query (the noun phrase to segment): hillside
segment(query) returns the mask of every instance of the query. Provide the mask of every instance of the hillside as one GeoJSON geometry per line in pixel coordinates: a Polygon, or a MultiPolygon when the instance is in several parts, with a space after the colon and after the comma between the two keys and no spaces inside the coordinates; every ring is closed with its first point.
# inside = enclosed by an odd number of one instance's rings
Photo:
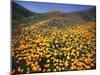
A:
{"type": "Polygon", "coordinates": [[[40,21],[41,21],[54,17],[58,17],[62,18],[60,17],[65,18],[63,19],[67,21],[65,22],[72,23],[79,23],[77,22],[81,23],[89,20],[95,20],[96,16],[95,18],[95,12],[96,14],[95,9],[96,8],[93,8],[81,11],[75,12],[69,12],[67,13],[60,10],[53,10],[49,11],[46,13],[40,13],[32,12],[18,4],[14,2],[12,2],[12,20],[14,21],[11,21],[15,24],[22,22],[21,23],[31,24],[36,23],[40,21]]]}
{"type": "Polygon", "coordinates": [[[12,2],[12,20],[15,21],[22,21],[20,20],[26,17],[33,16],[31,15],[36,14],[32,12],[18,4],[14,2],[12,2]]]}

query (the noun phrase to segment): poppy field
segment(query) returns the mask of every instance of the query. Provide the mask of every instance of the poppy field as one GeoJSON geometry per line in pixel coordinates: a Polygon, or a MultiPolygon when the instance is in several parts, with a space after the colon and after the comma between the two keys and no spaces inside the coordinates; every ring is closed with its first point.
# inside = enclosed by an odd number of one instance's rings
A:
{"type": "Polygon", "coordinates": [[[24,16],[23,21],[13,21],[12,30],[11,50],[12,66],[12,74],[24,74],[37,73],[52,72],[71,71],[89,70],[97,68],[96,67],[96,20],[92,17],[94,16],[85,17],[85,19],[81,16],[83,16],[82,14],[85,13],[87,15],[92,13],[90,11],[89,13],[83,12],[81,14],[77,12],[78,13],[71,13],[66,14],[59,11],[53,11],[52,13],[40,14],[39,16],[35,15],[33,15],[30,17],[25,17],[24,16]],[[33,21],[34,19],[34,23],[32,23],[33,21]]]}

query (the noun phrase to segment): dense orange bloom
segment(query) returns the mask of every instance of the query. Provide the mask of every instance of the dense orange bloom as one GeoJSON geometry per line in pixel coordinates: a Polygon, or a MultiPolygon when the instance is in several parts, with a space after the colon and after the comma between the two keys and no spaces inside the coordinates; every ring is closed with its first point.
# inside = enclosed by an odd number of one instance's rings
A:
{"type": "MultiPolygon", "coordinates": [[[[59,27],[55,25],[51,24],[49,24],[49,20],[43,22],[37,23],[33,25],[22,27],[21,28],[23,29],[20,29],[20,33],[19,33],[14,36],[13,35],[12,44],[12,56],[14,60],[13,60],[15,67],[17,63],[17,68],[13,68],[12,73],[17,73],[15,72],[22,73],[26,73],[28,74],[32,72],[48,72],[55,71],[53,72],[60,71],[64,71],[69,70],[67,71],[78,70],[93,69],[91,68],[95,67],[96,59],[96,55],[95,57],[96,52],[96,48],[95,43],[96,45],[95,32],[94,34],[95,29],[95,23],[91,21],[83,24],[75,24],[69,25],[71,24],[65,25],[65,22],[63,27],[59,27]],[[94,30],[91,31],[91,29],[94,29],[94,30]],[[44,24],[41,23],[46,23],[44,24]],[[51,26],[52,25],[54,26],[51,26]]],[[[55,17],[51,19],[50,18],[50,22],[55,22],[52,20],[62,20],[62,17],[55,17]]]]}

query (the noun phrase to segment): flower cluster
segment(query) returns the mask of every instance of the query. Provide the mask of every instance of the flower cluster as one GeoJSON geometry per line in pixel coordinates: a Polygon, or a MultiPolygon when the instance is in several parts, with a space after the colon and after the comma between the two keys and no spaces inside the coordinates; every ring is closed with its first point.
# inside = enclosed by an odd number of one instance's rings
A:
{"type": "MultiPolygon", "coordinates": [[[[96,65],[96,40],[95,35],[96,35],[94,31],[95,31],[95,22],[88,21],[90,22],[80,24],[72,25],[64,24],[63,27],[58,26],[52,23],[48,20],[47,21],[41,22],[30,26],[20,27],[19,28],[15,30],[16,34],[13,34],[12,39],[12,60],[12,72],[13,74],[18,73],[30,73],[45,72],[49,72],[66,71],[83,70],[94,69],[96,65]],[[53,25],[50,25],[51,24],[53,25]]],[[[61,26],[63,23],[62,21],[61,26]]],[[[51,20],[53,20],[52,18],[51,20]]]]}

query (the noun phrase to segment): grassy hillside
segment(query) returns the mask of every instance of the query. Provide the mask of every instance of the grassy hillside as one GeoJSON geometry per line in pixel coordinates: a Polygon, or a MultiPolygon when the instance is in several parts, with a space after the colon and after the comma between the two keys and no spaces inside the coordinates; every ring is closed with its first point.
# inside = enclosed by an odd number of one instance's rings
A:
{"type": "Polygon", "coordinates": [[[16,21],[22,21],[23,18],[31,16],[34,14],[36,14],[32,12],[18,4],[14,2],[12,2],[12,18],[13,22],[16,21]]]}
{"type": "Polygon", "coordinates": [[[67,13],[64,12],[59,10],[55,10],[49,11],[46,13],[38,13],[32,12],[18,4],[14,2],[12,2],[12,20],[14,21],[12,21],[14,24],[21,23],[31,24],[41,21],[48,19],[55,16],[62,17],[63,18],[64,16],[64,20],[65,20],[69,23],[79,23],[77,22],[81,23],[84,22],[88,20],[95,20],[95,8],[90,9],[82,11],[77,12],[67,13]]]}

